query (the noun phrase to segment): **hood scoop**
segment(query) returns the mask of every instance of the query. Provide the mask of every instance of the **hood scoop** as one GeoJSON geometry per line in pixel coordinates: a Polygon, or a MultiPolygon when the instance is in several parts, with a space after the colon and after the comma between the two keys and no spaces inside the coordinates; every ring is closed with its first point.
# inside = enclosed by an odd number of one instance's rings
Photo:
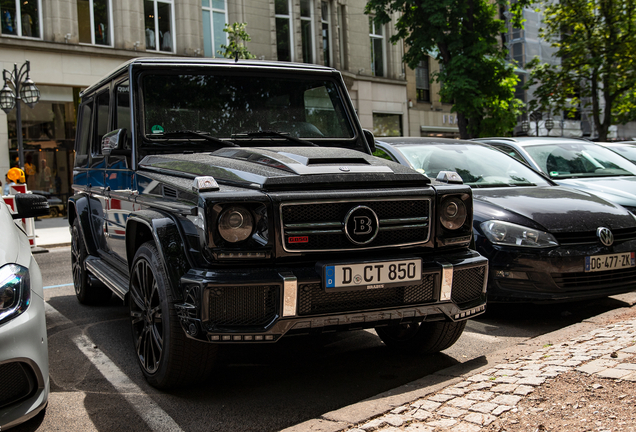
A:
{"type": "Polygon", "coordinates": [[[264,149],[260,148],[252,149],[232,149],[221,149],[213,153],[214,156],[229,158],[237,160],[242,160],[267,166],[300,175],[325,174],[360,173],[393,173],[392,169],[385,165],[374,165],[359,152],[347,149],[338,149],[339,157],[329,156],[337,149],[331,148],[326,153],[325,149],[303,148],[295,148],[293,153],[284,149],[264,149]]]}

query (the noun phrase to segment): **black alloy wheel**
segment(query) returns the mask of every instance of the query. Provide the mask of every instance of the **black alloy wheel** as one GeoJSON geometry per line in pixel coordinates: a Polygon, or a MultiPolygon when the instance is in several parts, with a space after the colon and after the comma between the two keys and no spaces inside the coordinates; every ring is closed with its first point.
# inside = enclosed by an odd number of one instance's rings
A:
{"type": "Polygon", "coordinates": [[[402,324],[375,328],[376,332],[381,339],[387,346],[404,352],[420,354],[430,354],[437,353],[446,349],[453,345],[460,337],[468,321],[464,320],[459,322],[443,321],[402,324]]]}
{"type": "Polygon", "coordinates": [[[113,294],[108,288],[95,281],[95,284],[91,284],[85,265],[88,254],[84,241],[82,237],[78,217],[73,222],[71,233],[71,260],[73,280],[74,287],[77,299],[81,304],[90,305],[98,305],[107,303],[113,294]]]}
{"type": "Polygon", "coordinates": [[[218,346],[190,339],[181,327],[174,305],[173,295],[161,261],[159,253],[153,242],[146,242],[136,252],[131,271],[130,282],[129,303],[133,342],[139,366],[147,381],[156,388],[165,389],[189,385],[195,382],[203,382],[211,373],[218,346]]]}

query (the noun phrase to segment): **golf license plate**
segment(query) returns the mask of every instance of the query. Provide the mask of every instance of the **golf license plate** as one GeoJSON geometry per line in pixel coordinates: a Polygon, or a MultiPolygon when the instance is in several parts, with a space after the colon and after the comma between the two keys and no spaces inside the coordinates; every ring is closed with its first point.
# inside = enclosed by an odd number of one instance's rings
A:
{"type": "Polygon", "coordinates": [[[624,253],[590,256],[585,258],[585,272],[589,272],[613,270],[632,267],[636,266],[636,252],[626,252],[624,253]]]}
{"type": "Polygon", "coordinates": [[[392,285],[398,283],[411,285],[421,280],[422,264],[420,259],[407,259],[403,260],[348,264],[327,265],[323,266],[323,279],[325,288],[348,288],[375,289],[384,288],[388,283],[392,285]]]}

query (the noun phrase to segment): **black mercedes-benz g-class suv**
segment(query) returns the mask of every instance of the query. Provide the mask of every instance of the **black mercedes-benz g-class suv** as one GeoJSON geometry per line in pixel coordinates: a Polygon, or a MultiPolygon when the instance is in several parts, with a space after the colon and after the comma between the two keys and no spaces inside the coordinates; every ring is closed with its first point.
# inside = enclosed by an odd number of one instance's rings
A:
{"type": "Polygon", "coordinates": [[[485,311],[487,260],[468,248],[471,240],[472,201],[471,188],[451,181],[434,181],[402,165],[373,157],[373,134],[362,130],[338,70],[306,64],[191,59],[139,58],[128,62],[81,94],[76,142],[73,194],[68,203],[74,285],[80,303],[90,304],[106,303],[113,292],[129,304],[134,345],[141,369],[149,383],[161,389],[202,379],[210,373],[217,347],[233,343],[272,343],[284,336],[338,330],[373,328],[388,347],[427,354],[448,348],[459,338],[468,319],[485,311]]]}

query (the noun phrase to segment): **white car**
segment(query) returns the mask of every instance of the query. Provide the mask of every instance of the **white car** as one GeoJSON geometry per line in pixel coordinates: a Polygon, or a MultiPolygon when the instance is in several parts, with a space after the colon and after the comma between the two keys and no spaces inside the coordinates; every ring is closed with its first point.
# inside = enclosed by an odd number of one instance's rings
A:
{"type": "Polygon", "coordinates": [[[48,350],[42,278],[39,267],[32,255],[29,241],[25,232],[15,223],[14,219],[43,216],[49,214],[49,206],[45,197],[33,194],[16,194],[13,199],[16,212],[12,214],[7,205],[0,198],[0,230],[2,237],[0,244],[0,432],[8,429],[32,418],[45,408],[48,400],[49,390],[48,350]]]}

